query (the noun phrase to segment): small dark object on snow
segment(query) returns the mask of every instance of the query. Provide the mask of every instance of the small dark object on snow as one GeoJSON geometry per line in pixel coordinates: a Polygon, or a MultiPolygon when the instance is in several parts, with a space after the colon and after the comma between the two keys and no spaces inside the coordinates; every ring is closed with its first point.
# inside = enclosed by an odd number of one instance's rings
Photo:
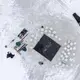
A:
{"type": "Polygon", "coordinates": [[[41,61],[38,63],[41,65],[43,65],[43,62],[41,61]]]}
{"type": "Polygon", "coordinates": [[[17,44],[18,48],[21,44],[20,40],[19,42],[16,42],[16,46],[17,44]]]}
{"type": "Polygon", "coordinates": [[[25,35],[28,31],[24,28],[20,33],[18,36],[20,39],[25,35]]]}
{"type": "Polygon", "coordinates": [[[9,54],[7,54],[7,58],[13,58],[15,55],[10,52],[6,52],[9,54]]]}
{"type": "Polygon", "coordinates": [[[41,26],[41,28],[44,28],[44,26],[41,26]]]}
{"type": "Polygon", "coordinates": [[[14,39],[10,42],[14,42],[15,39],[14,39]]]}
{"type": "Polygon", "coordinates": [[[80,25],[80,17],[75,13],[73,13],[73,16],[79,25],[80,25]]]}
{"type": "Polygon", "coordinates": [[[22,49],[23,51],[27,51],[26,47],[23,47],[22,49]]]}
{"type": "Polygon", "coordinates": [[[5,48],[7,48],[7,45],[5,45],[5,48]]]}

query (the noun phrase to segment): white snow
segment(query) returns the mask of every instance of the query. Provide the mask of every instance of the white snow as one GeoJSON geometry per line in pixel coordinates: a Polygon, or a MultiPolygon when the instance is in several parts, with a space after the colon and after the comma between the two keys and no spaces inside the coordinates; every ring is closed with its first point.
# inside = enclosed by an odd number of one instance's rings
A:
{"type": "MultiPolygon", "coordinates": [[[[71,21],[66,29],[72,25],[76,26],[74,27],[76,28],[72,31],[76,30],[77,32],[76,27],[79,27],[76,23],[72,17],[72,12],[77,12],[80,16],[80,12],[78,7],[80,6],[79,3],[80,1],[78,0],[64,0],[66,1],[60,0],[34,0],[36,1],[28,0],[0,0],[0,46],[1,44],[0,49],[0,80],[34,80],[40,79],[47,80],[74,80],[75,75],[77,72],[76,67],[70,70],[70,69],[67,71],[63,69],[59,68],[55,68],[53,67],[48,70],[45,70],[43,74],[40,72],[43,70],[42,67],[40,69],[38,66],[34,67],[34,66],[31,67],[25,63],[25,61],[22,62],[22,59],[20,55],[11,47],[10,47],[6,49],[5,48],[4,46],[8,44],[9,46],[10,41],[15,38],[16,38],[17,34],[25,27],[29,30],[35,30],[34,27],[42,25],[41,24],[41,23],[45,25],[47,23],[53,25],[51,21],[53,21],[53,16],[55,19],[54,22],[56,23],[60,23],[57,25],[63,25],[58,21],[63,21],[67,20],[71,21]],[[7,59],[6,57],[7,51],[11,51],[16,56],[12,59],[7,59]],[[67,17],[68,18],[63,19],[61,18],[65,18],[60,16],[61,14],[67,17]],[[70,24],[73,22],[74,22],[74,24],[70,24]],[[39,76],[37,72],[41,73],[39,74],[39,76]],[[36,75],[37,77],[36,79],[35,77],[36,75]],[[56,15],[57,17],[54,17],[56,15]],[[60,18],[59,19],[59,20],[56,19],[60,18]],[[26,68],[23,67],[25,66],[26,68]],[[33,72],[31,71],[34,70],[33,72]],[[56,73],[55,75],[53,74],[56,73]],[[42,76],[41,78],[39,77],[42,76]]],[[[80,64],[79,62],[79,58],[76,59],[77,63],[75,64],[80,64]]],[[[79,42],[80,38],[76,37],[78,39],[77,42],[79,42]]],[[[78,49],[77,53],[79,53],[80,52],[78,49]]],[[[57,29],[60,29],[58,26],[57,29]]],[[[78,43],[78,47],[80,47],[79,45],[78,43]]],[[[67,31],[63,31],[66,32],[67,34],[67,31]]],[[[63,26],[62,28],[64,28],[63,26]]],[[[47,25],[48,27],[48,24],[47,25]]],[[[75,38],[75,35],[74,36],[75,38]]]]}

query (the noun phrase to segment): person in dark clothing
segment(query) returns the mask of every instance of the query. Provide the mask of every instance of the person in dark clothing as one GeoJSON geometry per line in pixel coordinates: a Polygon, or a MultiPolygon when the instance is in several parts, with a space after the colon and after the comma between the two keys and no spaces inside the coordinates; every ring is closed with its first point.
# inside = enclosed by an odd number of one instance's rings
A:
{"type": "Polygon", "coordinates": [[[13,58],[15,55],[10,52],[7,52],[7,58],[13,58]]]}

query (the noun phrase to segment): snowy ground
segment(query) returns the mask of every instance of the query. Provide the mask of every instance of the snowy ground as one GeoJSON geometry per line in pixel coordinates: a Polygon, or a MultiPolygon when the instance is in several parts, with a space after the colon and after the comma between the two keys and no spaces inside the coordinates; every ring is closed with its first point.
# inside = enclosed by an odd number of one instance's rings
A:
{"type": "MultiPolygon", "coordinates": [[[[76,41],[77,41],[77,47],[75,63],[76,65],[80,64],[79,54],[80,52],[79,48],[80,46],[79,44],[80,38],[79,36],[80,34],[78,33],[80,30],[78,25],[72,16],[73,11],[74,12],[78,13],[79,16],[80,14],[79,7],[80,7],[79,3],[80,1],[78,0],[34,0],[36,1],[28,0],[0,0],[0,46],[0,79],[3,80],[34,80],[32,79],[37,80],[36,78],[34,79],[35,75],[33,76],[29,75],[31,73],[30,71],[27,75],[28,70],[32,71],[33,67],[30,68],[30,64],[28,68],[27,66],[24,61],[22,63],[22,60],[20,56],[14,49],[10,47],[7,49],[4,48],[5,45],[10,43],[11,40],[15,38],[20,31],[25,27],[26,28],[30,31],[35,30],[35,28],[39,28],[37,27],[43,25],[47,26],[52,27],[56,30],[61,38],[64,39],[63,35],[67,37],[65,39],[69,37],[70,38],[76,41]],[[7,59],[6,57],[7,51],[11,51],[16,56],[12,59],[7,59]],[[24,67],[24,66],[27,67],[27,69],[25,68],[24,67]],[[54,25],[57,27],[53,27],[54,25]],[[72,29],[73,27],[73,31],[72,29]],[[57,24],[54,24],[55,23],[57,24]]],[[[47,68],[45,75],[44,74],[39,73],[41,74],[34,73],[35,74],[38,76],[41,75],[42,77],[40,78],[38,77],[38,79],[43,80],[62,80],[79,80],[80,78],[78,77],[75,79],[74,79],[76,72],[74,71],[77,71],[75,66],[73,69],[67,71],[63,69],[60,72],[60,68],[56,68],[56,69],[53,67],[48,70],[47,68]],[[54,75],[55,73],[57,74],[55,75],[54,75]],[[44,75],[44,77],[43,79],[43,75],[44,75]],[[71,74],[74,73],[73,75],[71,74]],[[53,78],[53,74],[54,76],[53,78]],[[58,75],[57,73],[58,72],[58,75]]],[[[38,73],[40,71],[38,66],[35,67],[37,67],[37,71],[34,67],[34,71],[35,69],[38,73]]],[[[40,68],[41,70],[43,69],[41,68],[40,68]]],[[[79,68],[78,72],[80,70],[79,68]]],[[[44,65],[43,67],[45,67],[44,65]]],[[[34,74],[32,73],[32,75],[34,74]]]]}

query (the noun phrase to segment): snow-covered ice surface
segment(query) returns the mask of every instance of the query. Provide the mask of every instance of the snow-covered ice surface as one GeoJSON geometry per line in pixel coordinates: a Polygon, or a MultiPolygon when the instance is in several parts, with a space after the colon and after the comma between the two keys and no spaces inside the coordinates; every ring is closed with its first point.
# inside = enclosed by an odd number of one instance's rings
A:
{"type": "MultiPolygon", "coordinates": [[[[72,12],[74,12],[76,11],[79,15],[80,13],[78,10],[77,12],[77,7],[74,6],[75,2],[76,2],[76,6],[78,1],[79,4],[79,0],[43,0],[0,0],[0,46],[0,70],[0,80],[79,80],[79,76],[76,75],[79,75],[79,63],[80,65],[79,59],[80,61],[79,56],[80,51],[79,49],[80,45],[79,40],[80,42],[79,32],[80,30],[78,25],[72,16],[72,12]],[[74,67],[72,67],[68,69],[63,68],[59,67],[53,65],[53,66],[46,67],[47,65],[47,61],[43,66],[37,65],[34,59],[34,58],[30,61],[31,58],[27,60],[26,61],[22,59],[20,55],[11,47],[10,47],[6,49],[3,47],[7,44],[9,44],[12,39],[16,38],[17,34],[24,28],[26,28],[30,31],[32,32],[36,30],[35,29],[41,26],[43,26],[42,25],[50,27],[52,27],[57,31],[59,35],[62,39],[63,41],[69,38],[77,42],[77,48],[76,52],[75,61],[74,67]],[[11,51],[16,56],[12,59],[6,59],[6,57],[7,51],[11,51]],[[74,7],[76,8],[74,9],[73,9],[74,7]]],[[[61,44],[63,44],[62,42],[61,44]]],[[[49,65],[49,62],[48,63],[49,65]]]]}

